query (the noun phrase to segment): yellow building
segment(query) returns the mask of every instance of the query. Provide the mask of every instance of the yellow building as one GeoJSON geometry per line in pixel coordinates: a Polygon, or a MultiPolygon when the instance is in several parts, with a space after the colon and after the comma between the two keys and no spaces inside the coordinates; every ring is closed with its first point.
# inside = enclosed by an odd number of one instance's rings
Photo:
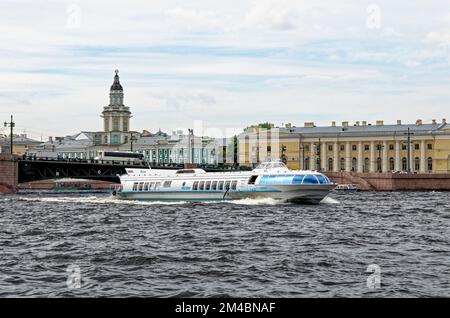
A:
{"type": "MultiPolygon", "coordinates": [[[[13,135],[13,154],[22,156],[23,155],[27,153],[30,147],[34,146],[41,143],[42,142],[38,141],[29,138],[24,134],[20,134],[22,135],[13,135]]],[[[10,153],[11,144],[10,137],[8,136],[0,136],[0,153],[10,153]]]]}
{"type": "Polygon", "coordinates": [[[318,170],[336,172],[342,171],[367,172],[394,172],[407,171],[425,173],[450,173],[450,126],[444,118],[441,122],[423,123],[420,119],[414,124],[402,124],[400,120],[394,125],[385,125],[383,121],[378,121],[373,125],[364,121],[355,123],[351,126],[347,121],[338,126],[334,121],[331,126],[318,127],[313,123],[305,123],[303,127],[293,127],[289,124],[281,128],[264,129],[251,127],[239,136],[239,163],[244,166],[255,166],[258,162],[274,159],[283,159],[291,169],[318,170]]]}

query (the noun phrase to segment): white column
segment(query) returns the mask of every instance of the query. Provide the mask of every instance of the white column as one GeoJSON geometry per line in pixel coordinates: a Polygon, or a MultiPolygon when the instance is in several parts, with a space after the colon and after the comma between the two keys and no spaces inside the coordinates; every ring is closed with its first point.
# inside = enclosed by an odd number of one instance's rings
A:
{"type": "Polygon", "coordinates": [[[395,169],[396,171],[400,171],[401,170],[400,148],[400,143],[397,139],[395,146],[395,169]]]}
{"type": "Polygon", "coordinates": [[[349,172],[351,171],[351,157],[350,146],[350,142],[347,142],[346,145],[346,159],[345,157],[346,163],[346,171],[349,172]]]}
{"type": "Polygon", "coordinates": [[[303,150],[304,145],[302,144],[300,144],[299,147],[299,169],[301,170],[305,170],[304,163],[304,148],[303,150]]]}
{"type": "Polygon", "coordinates": [[[422,140],[421,143],[421,150],[420,167],[420,171],[421,173],[425,173],[426,169],[425,168],[426,157],[425,146],[425,140],[422,140]]]}
{"type": "Polygon", "coordinates": [[[324,142],[322,143],[321,156],[321,167],[323,171],[327,171],[327,154],[326,143],[324,142]]]}
{"type": "Polygon", "coordinates": [[[336,141],[334,144],[334,161],[333,170],[334,172],[338,172],[339,170],[339,159],[338,144],[336,141]]]}
{"type": "Polygon", "coordinates": [[[311,143],[310,148],[310,170],[315,170],[316,168],[316,161],[315,152],[316,154],[315,144],[313,143],[311,143]]]}
{"type": "Polygon", "coordinates": [[[375,172],[375,145],[374,141],[371,141],[370,148],[370,172],[373,173],[375,172]]]}
{"type": "Polygon", "coordinates": [[[361,141],[359,141],[358,144],[358,157],[357,172],[363,172],[363,146],[361,141]]]}
{"type": "Polygon", "coordinates": [[[411,172],[415,171],[415,166],[414,155],[413,151],[414,152],[413,142],[412,139],[409,145],[410,149],[410,166],[411,172]]]}
{"type": "Polygon", "coordinates": [[[387,146],[387,141],[383,141],[383,145],[382,160],[382,172],[387,172],[388,170],[387,154],[388,148],[387,150],[388,144],[387,146]]]}

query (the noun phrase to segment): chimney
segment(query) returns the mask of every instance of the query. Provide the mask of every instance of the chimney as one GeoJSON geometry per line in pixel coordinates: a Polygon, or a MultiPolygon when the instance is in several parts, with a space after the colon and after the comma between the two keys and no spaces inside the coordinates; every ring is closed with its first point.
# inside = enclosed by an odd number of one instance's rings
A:
{"type": "Polygon", "coordinates": [[[377,120],[376,123],[377,126],[383,126],[384,125],[384,121],[382,120],[377,120]]]}
{"type": "Polygon", "coordinates": [[[287,123],[286,125],[285,123],[285,128],[291,128],[292,127],[291,123],[287,123]]]}
{"type": "Polygon", "coordinates": [[[356,126],[360,126],[360,121],[356,121],[356,126]]]}
{"type": "Polygon", "coordinates": [[[422,121],[423,120],[419,119],[416,121],[416,125],[418,126],[422,125],[422,121]]]}
{"type": "Polygon", "coordinates": [[[397,125],[402,125],[402,121],[401,120],[397,120],[397,125]]]}
{"type": "Polygon", "coordinates": [[[362,126],[367,126],[367,121],[362,121],[362,126]]]}
{"type": "Polygon", "coordinates": [[[305,128],[311,128],[315,127],[315,126],[314,122],[305,122],[304,125],[305,128]]]}
{"type": "Polygon", "coordinates": [[[334,121],[333,120],[331,126],[334,127],[336,127],[336,122],[334,121]]]}
{"type": "Polygon", "coordinates": [[[444,117],[442,120],[442,124],[446,124],[446,119],[444,117]]]}
{"type": "Polygon", "coordinates": [[[348,127],[349,124],[348,121],[344,121],[343,123],[342,121],[342,127],[346,127],[344,128],[348,127]]]}
{"type": "Polygon", "coordinates": [[[48,137],[48,142],[53,143],[53,137],[51,136],[48,137]]]}

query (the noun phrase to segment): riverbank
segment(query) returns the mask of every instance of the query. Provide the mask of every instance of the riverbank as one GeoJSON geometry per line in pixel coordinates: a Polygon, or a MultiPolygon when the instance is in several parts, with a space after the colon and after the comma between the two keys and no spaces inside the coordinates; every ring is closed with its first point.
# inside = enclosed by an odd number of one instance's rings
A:
{"type": "Polygon", "coordinates": [[[342,184],[356,184],[360,190],[365,191],[450,191],[450,174],[422,174],[414,173],[410,174],[396,173],[366,173],[344,172],[328,172],[324,173],[335,183],[342,184]]]}

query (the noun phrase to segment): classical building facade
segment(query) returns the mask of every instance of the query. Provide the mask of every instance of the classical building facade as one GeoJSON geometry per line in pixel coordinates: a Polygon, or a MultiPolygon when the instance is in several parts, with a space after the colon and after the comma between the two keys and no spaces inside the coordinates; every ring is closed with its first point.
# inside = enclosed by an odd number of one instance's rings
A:
{"type": "Polygon", "coordinates": [[[289,167],[295,169],[306,169],[336,172],[343,171],[352,172],[397,172],[406,171],[426,173],[450,173],[450,126],[445,119],[441,122],[423,123],[420,119],[414,124],[403,124],[399,121],[393,125],[385,125],[383,121],[377,121],[374,126],[365,122],[356,122],[353,126],[344,121],[339,127],[334,121],[329,127],[317,127],[312,123],[305,123],[304,127],[288,127],[267,129],[252,128],[239,135],[239,161],[241,165],[253,166],[262,161],[269,159],[281,159],[286,162],[289,167]]]}

